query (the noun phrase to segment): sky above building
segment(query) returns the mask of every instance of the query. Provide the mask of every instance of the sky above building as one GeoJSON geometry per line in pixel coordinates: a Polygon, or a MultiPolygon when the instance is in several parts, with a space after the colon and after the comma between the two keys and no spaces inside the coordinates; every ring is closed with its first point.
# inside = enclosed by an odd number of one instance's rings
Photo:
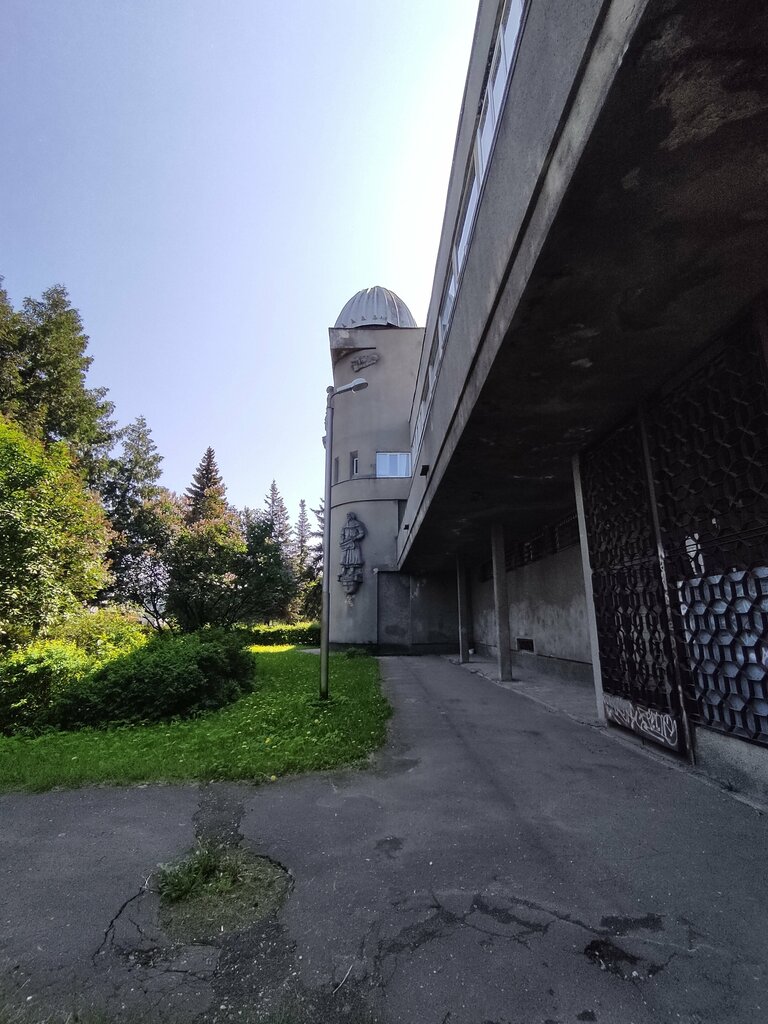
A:
{"type": "Polygon", "coordinates": [[[352,293],[377,283],[397,291],[423,325],[430,293],[447,184],[476,11],[475,0],[110,0],[4,0],[0,59],[0,119],[5,153],[0,165],[0,273],[14,305],[56,283],[65,284],[90,336],[91,385],[108,387],[121,425],[143,413],[164,458],[163,484],[183,491],[207,446],[213,446],[233,504],[258,506],[275,478],[294,518],[300,497],[316,507],[322,493],[324,391],[331,378],[327,331],[352,293]]]}

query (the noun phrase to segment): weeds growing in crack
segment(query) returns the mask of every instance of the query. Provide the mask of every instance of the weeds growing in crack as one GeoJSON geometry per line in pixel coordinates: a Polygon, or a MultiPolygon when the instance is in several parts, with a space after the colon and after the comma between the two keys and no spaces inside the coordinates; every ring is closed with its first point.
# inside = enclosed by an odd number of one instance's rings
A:
{"type": "Polygon", "coordinates": [[[187,941],[196,941],[243,928],[278,911],[290,887],[290,876],[282,866],[265,857],[259,857],[240,847],[202,841],[189,856],[176,864],[162,865],[156,875],[156,885],[160,898],[160,918],[162,927],[174,938],[187,941]]]}
{"type": "Polygon", "coordinates": [[[178,863],[161,865],[156,874],[158,892],[162,901],[167,904],[178,903],[200,894],[204,891],[222,894],[231,892],[233,888],[243,881],[245,873],[243,859],[237,856],[237,851],[223,846],[211,843],[200,843],[190,855],[178,863]]]}

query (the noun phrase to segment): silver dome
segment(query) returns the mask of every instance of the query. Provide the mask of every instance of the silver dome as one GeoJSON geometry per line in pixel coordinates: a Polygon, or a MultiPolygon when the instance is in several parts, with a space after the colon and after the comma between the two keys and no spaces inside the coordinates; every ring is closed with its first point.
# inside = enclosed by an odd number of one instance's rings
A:
{"type": "Polygon", "coordinates": [[[416,327],[415,321],[408,307],[392,290],[379,286],[358,291],[344,306],[335,323],[335,328],[345,328],[349,329],[366,326],[390,326],[404,328],[416,327]]]}

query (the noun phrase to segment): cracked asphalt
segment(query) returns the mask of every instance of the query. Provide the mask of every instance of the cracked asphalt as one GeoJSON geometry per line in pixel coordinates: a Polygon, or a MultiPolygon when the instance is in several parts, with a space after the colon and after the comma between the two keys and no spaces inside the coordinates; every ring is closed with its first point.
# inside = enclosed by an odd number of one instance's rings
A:
{"type": "Polygon", "coordinates": [[[297,1024],[380,1022],[384,1024],[562,1024],[583,1020],[615,1024],[764,1024],[768,1017],[767,831],[765,815],[691,774],[437,658],[384,658],[384,687],[396,710],[388,743],[368,768],[287,779],[266,787],[226,784],[98,789],[0,797],[0,992],[7,1004],[45,1010],[97,1007],[113,1019],[217,1021],[266,1019],[276,1008],[289,1006],[297,1024]],[[148,879],[157,865],[186,853],[197,836],[243,844],[285,866],[293,878],[291,891],[280,913],[243,931],[187,946],[172,942],[158,925],[157,902],[148,879]]]}

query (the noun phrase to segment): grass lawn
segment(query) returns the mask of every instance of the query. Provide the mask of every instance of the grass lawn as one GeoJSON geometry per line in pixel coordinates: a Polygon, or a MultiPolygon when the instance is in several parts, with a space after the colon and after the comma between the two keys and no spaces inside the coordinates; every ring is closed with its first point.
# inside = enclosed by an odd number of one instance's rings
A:
{"type": "Polygon", "coordinates": [[[36,738],[0,738],[0,790],[44,790],[104,783],[121,784],[158,781],[227,780],[270,781],[286,774],[351,764],[383,744],[390,707],[380,692],[378,663],[371,657],[331,656],[330,702],[318,702],[319,658],[287,646],[279,647],[255,647],[257,690],[225,708],[190,720],[158,725],[49,733],[36,738]]]}

